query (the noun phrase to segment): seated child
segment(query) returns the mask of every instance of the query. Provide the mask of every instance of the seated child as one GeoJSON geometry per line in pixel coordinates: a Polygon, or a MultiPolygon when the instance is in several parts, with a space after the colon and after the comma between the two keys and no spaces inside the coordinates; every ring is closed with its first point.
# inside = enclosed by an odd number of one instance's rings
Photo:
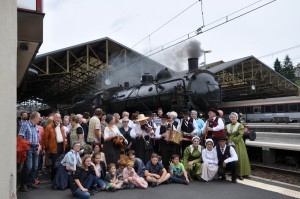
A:
{"type": "Polygon", "coordinates": [[[167,182],[170,177],[170,175],[166,170],[160,161],[159,163],[158,160],[158,155],[155,153],[154,152],[151,156],[151,160],[146,164],[145,173],[146,181],[150,183],[152,187],[156,186],[164,182],[167,182]]]}
{"type": "Polygon", "coordinates": [[[100,190],[105,190],[106,188],[106,183],[104,181],[105,175],[106,173],[105,164],[102,160],[101,162],[101,156],[100,152],[97,152],[92,155],[92,160],[96,167],[96,168],[98,171],[100,175],[100,176],[95,178],[96,183],[95,183],[97,187],[95,188],[100,188],[100,190]]]}
{"type": "Polygon", "coordinates": [[[108,166],[108,172],[105,177],[105,180],[109,183],[106,185],[106,189],[110,191],[115,191],[117,189],[121,189],[122,185],[123,185],[123,181],[119,180],[118,180],[116,171],[116,167],[114,163],[110,163],[108,166]]]}
{"type": "Polygon", "coordinates": [[[171,176],[170,178],[172,182],[176,183],[189,184],[189,181],[188,176],[183,164],[180,162],[179,161],[179,155],[173,155],[172,158],[172,163],[170,165],[170,172],[171,176]]]}
{"type": "Polygon", "coordinates": [[[144,178],[138,176],[133,167],[134,166],[134,162],[133,161],[129,161],[127,164],[127,165],[123,170],[123,182],[127,184],[131,184],[135,186],[136,187],[142,188],[146,188],[148,187],[148,183],[146,182],[144,178]]]}
{"type": "Polygon", "coordinates": [[[136,157],[136,154],[134,150],[129,150],[128,154],[129,160],[134,162],[134,169],[136,172],[138,176],[143,177],[144,177],[144,174],[145,166],[142,160],[141,159],[136,157]]]}
{"type": "Polygon", "coordinates": [[[126,166],[126,161],[123,159],[119,159],[117,163],[118,165],[118,169],[116,171],[117,175],[117,179],[119,180],[123,180],[123,170],[126,166]]]}

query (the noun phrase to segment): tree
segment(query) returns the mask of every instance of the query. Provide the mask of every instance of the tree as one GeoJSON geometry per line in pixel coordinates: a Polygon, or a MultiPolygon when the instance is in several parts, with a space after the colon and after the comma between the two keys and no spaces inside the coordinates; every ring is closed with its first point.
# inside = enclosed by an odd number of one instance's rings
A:
{"type": "Polygon", "coordinates": [[[287,54],[283,62],[282,72],[283,72],[282,74],[288,79],[292,81],[294,80],[295,76],[294,66],[293,65],[288,55],[287,54]]]}
{"type": "Polygon", "coordinates": [[[275,71],[281,74],[282,72],[282,67],[281,63],[278,59],[277,57],[274,63],[274,67],[275,71]]]}

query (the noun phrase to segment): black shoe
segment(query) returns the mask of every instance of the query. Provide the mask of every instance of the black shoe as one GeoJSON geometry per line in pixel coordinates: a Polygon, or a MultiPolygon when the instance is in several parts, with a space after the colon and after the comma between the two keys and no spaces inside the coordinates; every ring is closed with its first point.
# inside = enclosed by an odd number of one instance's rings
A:
{"type": "Polygon", "coordinates": [[[28,192],[29,191],[27,185],[21,185],[20,190],[22,192],[28,192]]]}
{"type": "Polygon", "coordinates": [[[97,193],[101,191],[97,186],[94,186],[91,190],[91,192],[97,193]]]}
{"type": "Polygon", "coordinates": [[[153,187],[157,186],[157,183],[152,182],[151,185],[151,187],[153,187]]]}
{"type": "Polygon", "coordinates": [[[240,180],[244,180],[245,179],[241,176],[238,176],[239,181],[240,180]]]}
{"type": "Polygon", "coordinates": [[[32,189],[40,189],[42,188],[34,184],[32,184],[27,186],[29,187],[27,188],[32,189]]]}
{"type": "Polygon", "coordinates": [[[183,184],[188,185],[190,183],[186,180],[183,180],[183,184]]]}
{"type": "Polygon", "coordinates": [[[235,179],[230,180],[233,182],[231,183],[237,183],[237,180],[235,179]]]}
{"type": "Polygon", "coordinates": [[[112,187],[111,187],[107,190],[110,192],[116,192],[116,189],[112,187]]]}
{"type": "Polygon", "coordinates": [[[226,177],[224,176],[223,175],[221,179],[223,180],[226,180],[226,177]]]}
{"type": "Polygon", "coordinates": [[[88,191],[92,197],[93,196],[96,194],[92,191],[88,191]]]}

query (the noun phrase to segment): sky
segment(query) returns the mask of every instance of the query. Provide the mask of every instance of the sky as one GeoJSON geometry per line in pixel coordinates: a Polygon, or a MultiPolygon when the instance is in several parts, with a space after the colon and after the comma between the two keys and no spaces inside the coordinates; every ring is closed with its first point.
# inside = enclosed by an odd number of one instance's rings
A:
{"type": "MultiPolygon", "coordinates": [[[[278,0],[243,16],[210,30],[207,30],[226,21],[226,15],[229,20],[273,0],[250,0],[246,1],[236,0],[202,0],[203,19],[201,9],[201,2],[196,0],[153,0],[149,1],[141,0],[44,0],[44,40],[38,54],[46,53],[101,38],[108,37],[175,70],[182,70],[175,67],[174,59],[186,43],[197,40],[203,51],[212,51],[206,54],[206,64],[221,60],[228,61],[251,55],[255,56],[268,65],[272,67],[276,57],[282,62],[287,53],[295,65],[300,63],[300,11],[300,0],[278,0]],[[158,53],[157,49],[167,48],[172,40],[174,46],[158,53]],[[196,35],[196,30],[203,26],[204,21],[203,33],[196,35]],[[284,49],[295,48],[261,58],[260,57],[284,50],[284,49]],[[255,4],[237,13],[231,14],[251,4],[255,4]],[[180,42],[192,36],[196,36],[184,42],[180,42]],[[210,23],[222,18],[224,19],[211,24],[210,23]]],[[[199,63],[204,62],[204,55],[200,57],[199,63]]]]}

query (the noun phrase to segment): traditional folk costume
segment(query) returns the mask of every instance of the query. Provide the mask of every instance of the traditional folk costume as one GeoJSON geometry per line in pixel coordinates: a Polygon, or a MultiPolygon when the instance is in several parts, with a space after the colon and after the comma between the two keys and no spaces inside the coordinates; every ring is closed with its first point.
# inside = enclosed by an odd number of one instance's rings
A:
{"type": "MultiPolygon", "coordinates": [[[[215,148],[217,152],[218,158],[218,166],[219,164],[218,172],[219,176],[222,176],[222,179],[225,179],[225,172],[227,171],[231,171],[232,173],[232,182],[236,182],[237,174],[237,165],[238,157],[233,147],[226,145],[222,149],[220,146],[216,146],[215,148]],[[224,162],[226,163],[226,167],[224,169],[223,165],[223,161],[224,162]]],[[[226,135],[222,137],[220,137],[219,140],[223,140],[227,141],[226,135]]]]}
{"type": "Polygon", "coordinates": [[[138,114],[137,122],[133,129],[130,131],[130,135],[133,139],[133,148],[136,153],[136,156],[142,160],[143,162],[147,162],[151,159],[151,155],[153,152],[153,145],[151,137],[154,137],[155,135],[154,131],[152,130],[149,134],[147,131],[139,122],[140,121],[147,120],[148,118],[149,117],[145,117],[144,114],[140,114],[139,116],[138,114]]]}
{"type": "Polygon", "coordinates": [[[172,157],[172,155],[177,154],[179,155],[180,151],[180,146],[181,145],[172,143],[164,139],[166,138],[160,136],[165,133],[168,130],[176,130],[174,126],[167,123],[168,124],[161,124],[156,130],[155,137],[158,138],[159,138],[159,154],[161,155],[162,161],[163,164],[165,168],[168,168],[172,157]]]}
{"type": "MultiPolygon", "coordinates": [[[[120,157],[120,151],[121,149],[115,146],[113,142],[113,139],[104,142],[104,151],[107,165],[109,165],[111,163],[115,163],[116,166],[118,161],[120,157]]],[[[113,128],[108,127],[110,126],[105,127],[104,134],[104,140],[108,139],[106,138],[111,138],[119,136],[123,136],[120,132],[117,126],[114,125],[113,128]]]]}
{"type": "Polygon", "coordinates": [[[225,136],[224,125],[224,123],[222,119],[218,117],[213,117],[215,118],[209,119],[207,120],[201,130],[202,134],[203,135],[206,130],[206,127],[210,127],[214,129],[212,131],[208,131],[205,139],[210,138],[213,140],[214,144],[214,146],[218,146],[218,138],[224,136],[225,136]]]}
{"type": "Polygon", "coordinates": [[[232,123],[227,125],[226,128],[226,132],[228,136],[229,139],[228,140],[229,145],[233,146],[234,147],[238,157],[238,170],[237,175],[240,176],[247,176],[251,175],[251,168],[248,156],[246,147],[243,139],[244,129],[244,125],[237,122],[234,124],[232,123]]]}
{"type": "MultiPolygon", "coordinates": [[[[211,148],[213,149],[209,151],[207,148],[202,150],[202,157],[203,161],[202,166],[202,173],[201,178],[206,181],[209,181],[217,178],[218,166],[218,160],[216,148],[211,148]]],[[[213,140],[211,139],[207,139],[205,143],[210,142],[213,144],[213,140]]]]}
{"type": "Polygon", "coordinates": [[[200,145],[195,149],[193,145],[191,145],[185,148],[187,149],[184,150],[184,154],[182,162],[188,174],[189,179],[200,179],[200,177],[202,170],[202,155],[201,157],[202,148],[200,145]],[[186,164],[190,161],[194,161],[195,162],[191,165],[186,164]]]}
{"type": "Polygon", "coordinates": [[[183,139],[181,143],[182,156],[184,156],[184,152],[186,148],[190,145],[192,136],[190,135],[193,131],[194,132],[196,136],[198,131],[198,126],[196,122],[193,118],[190,118],[186,119],[182,119],[181,123],[178,125],[178,129],[177,130],[183,133],[183,139]]]}

